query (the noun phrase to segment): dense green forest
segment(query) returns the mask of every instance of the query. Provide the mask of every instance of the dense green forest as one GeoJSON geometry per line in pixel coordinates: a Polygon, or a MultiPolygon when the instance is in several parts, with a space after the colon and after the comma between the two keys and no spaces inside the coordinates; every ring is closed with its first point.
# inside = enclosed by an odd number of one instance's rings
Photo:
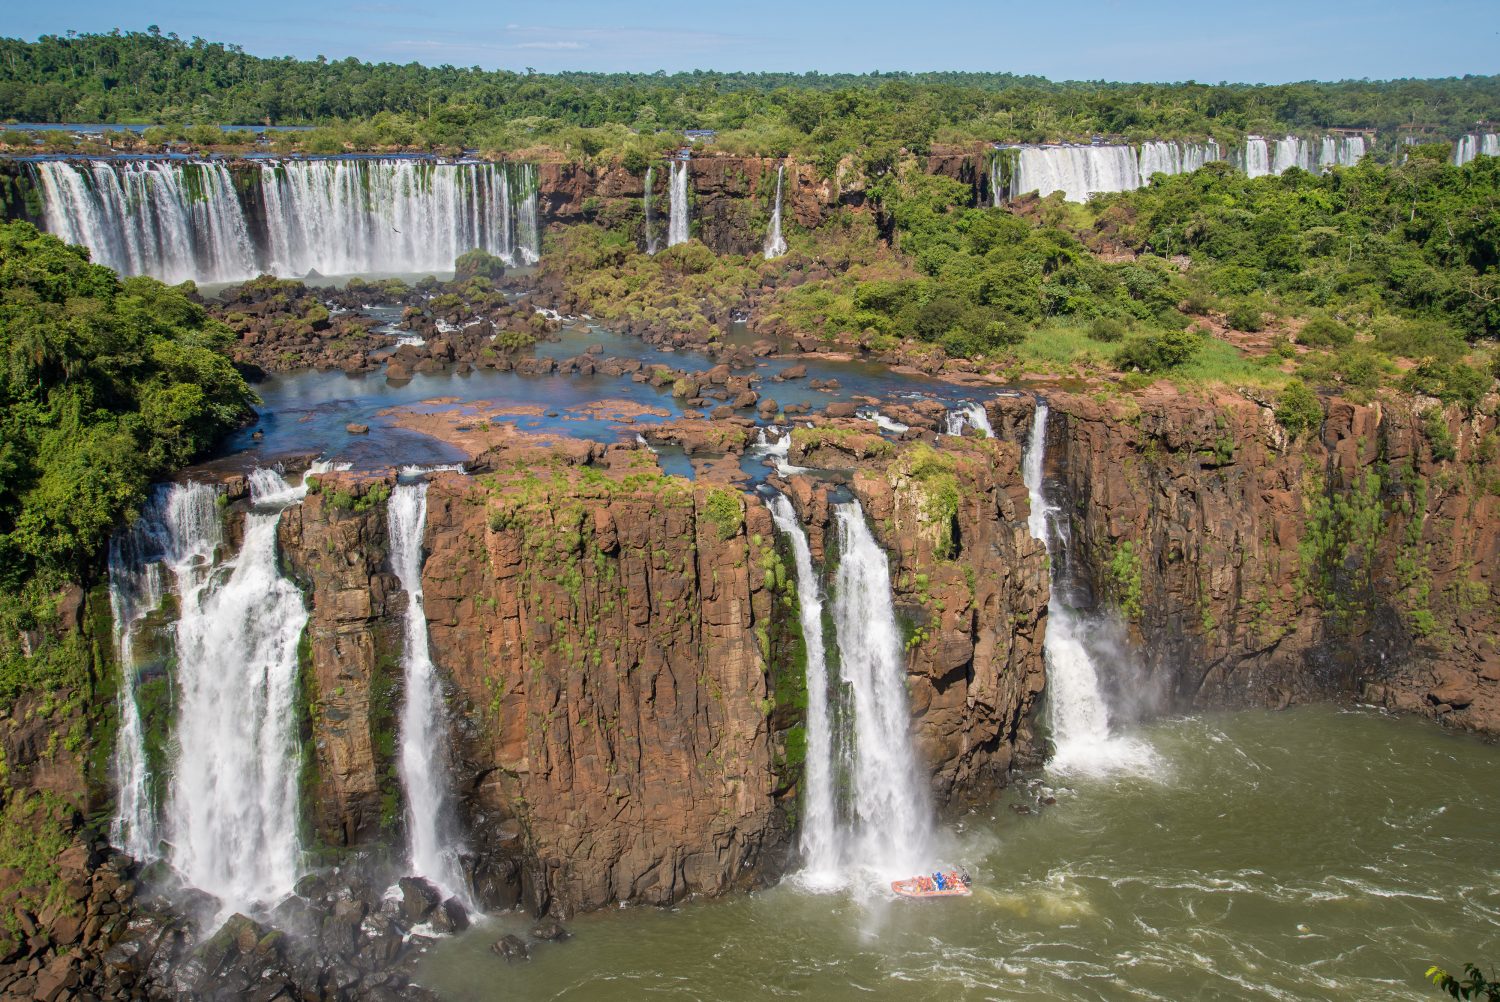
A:
{"type": "Polygon", "coordinates": [[[1003,73],[819,73],[535,74],[462,67],[254,57],[236,47],[152,31],[43,37],[34,42],[0,38],[0,120],[194,125],[345,125],[339,136],[357,145],[462,146],[501,150],[542,143],[573,149],[619,147],[621,129],[647,135],[701,128],[718,130],[727,149],[771,153],[857,150],[885,142],[921,153],[936,141],[1042,141],[1106,134],[1130,139],[1215,137],[1225,141],[1247,133],[1349,127],[1374,129],[1391,138],[1412,124],[1451,139],[1500,109],[1500,77],[1292,84],[1274,86],[1058,82],[1003,73]]]}
{"type": "Polygon", "coordinates": [[[90,263],[86,251],[39,232],[27,222],[0,224],[0,498],[0,588],[14,587],[35,571],[75,576],[86,571],[115,527],[140,505],[149,484],[179,468],[249,416],[253,396],[223,350],[232,335],[181,287],[171,288],[149,278],[119,279],[110,269],[90,263]]]}
{"type": "Polygon", "coordinates": [[[1298,170],[1251,180],[1221,163],[1077,206],[1057,197],[1021,200],[1009,210],[971,206],[969,188],[908,161],[872,179],[866,193],[891,223],[891,246],[885,246],[870,215],[845,214],[815,230],[792,233],[790,256],[782,263],[714,256],[693,242],[650,257],[638,251],[627,226],[579,226],[554,239],[543,259],[543,273],[597,317],[697,335],[751,290],[764,288],[753,312],[765,330],[858,338],[875,349],[927,343],[1017,377],[1026,372],[1128,372],[1133,380],[1167,377],[1192,383],[1254,384],[1279,391],[1294,377],[1360,399],[1391,386],[1473,406],[1493,387],[1500,316],[1500,159],[1485,156],[1461,167],[1449,163],[1446,144],[1418,145],[1400,166],[1371,162],[1318,175],[1298,170]]]}

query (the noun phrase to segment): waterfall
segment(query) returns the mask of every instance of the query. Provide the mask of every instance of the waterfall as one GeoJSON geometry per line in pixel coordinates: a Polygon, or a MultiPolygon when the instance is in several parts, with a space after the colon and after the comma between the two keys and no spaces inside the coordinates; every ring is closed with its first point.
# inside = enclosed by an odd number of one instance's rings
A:
{"type": "Polygon", "coordinates": [[[118,706],[120,718],[112,769],[118,793],[117,810],[111,826],[111,842],[141,861],[154,855],[158,839],[150,788],[144,725],[137,700],[137,669],[134,653],[134,632],[144,618],[158,608],[165,593],[161,562],[165,555],[165,512],[169,496],[165,487],[154,491],[142,512],[131,525],[115,534],[109,542],[107,570],[114,645],[121,672],[118,706]]]}
{"type": "Polygon", "coordinates": [[[380,160],[327,159],[264,164],[261,168],[260,188],[264,206],[267,268],[275,274],[299,276],[312,271],[332,275],[384,272],[449,271],[458,256],[476,247],[519,266],[539,260],[538,202],[534,166],[469,163],[442,165],[402,159],[380,160]]]}
{"type": "Polygon", "coordinates": [[[1500,156],[1500,134],[1492,133],[1470,134],[1462,136],[1455,145],[1454,163],[1460,165],[1470,162],[1478,155],[1493,156],[1500,156]]]}
{"type": "Polygon", "coordinates": [[[1253,178],[1264,176],[1271,173],[1271,163],[1268,144],[1266,140],[1257,136],[1247,137],[1240,164],[1240,168],[1248,177],[1253,178]]]}
{"type": "Polygon", "coordinates": [[[790,429],[785,430],[772,426],[757,429],[756,439],[751,448],[752,452],[770,459],[778,474],[784,478],[799,473],[807,472],[809,468],[791,465],[788,460],[791,441],[790,429]],[[767,434],[768,430],[778,436],[775,441],[771,441],[767,434]]]}
{"type": "Polygon", "coordinates": [[[998,207],[1003,204],[1007,196],[1003,182],[1001,157],[996,155],[991,157],[990,168],[991,202],[993,207],[998,207]]]}
{"type": "Polygon", "coordinates": [[[975,402],[965,402],[947,411],[945,419],[945,434],[952,436],[961,436],[966,428],[974,428],[983,432],[986,438],[995,438],[993,430],[983,405],[975,402]]]}
{"type": "Polygon", "coordinates": [[[1305,140],[1294,136],[1288,136],[1273,142],[1271,173],[1280,174],[1293,167],[1310,171],[1313,167],[1309,145],[1305,140]]]}
{"type": "Polygon", "coordinates": [[[643,206],[645,221],[645,247],[647,255],[654,255],[659,249],[658,242],[655,231],[656,222],[653,195],[654,166],[648,166],[644,182],[643,206]]]}
{"type": "Polygon", "coordinates": [[[805,648],[807,701],[805,776],[801,805],[801,827],[800,846],[806,874],[815,884],[837,883],[840,860],[840,848],[834,795],[833,744],[823,626],[823,604],[817,576],[813,568],[807,536],[789,500],[777,492],[767,502],[777,528],[790,539],[796,573],[800,620],[805,648]]]}
{"type": "Polygon", "coordinates": [[[541,253],[537,169],[531,164],[433,163],[408,159],[327,159],[265,162],[239,171],[240,182],[250,181],[243,205],[229,167],[220,162],[140,161],[51,161],[34,164],[47,230],[68,242],[89,247],[95,260],[127,275],[146,274],[168,281],[225,282],[243,280],[264,271],[291,276],[452,270],[455,257],[477,247],[517,265],[536,263],[541,253]]]}
{"type": "Polygon", "coordinates": [[[146,274],[173,284],[191,279],[206,282],[227,281],[252,277],[256,272],[254,250],[228,167],[215,162],[135,161],[121,163],[97,160],[86,162],[47,161],[33,165],[43,198],[46,229],[66,242],[89,247],[94,261],[127,275],[146,274]]]}
{"type": "Polygon", "coordinates": [[[840,558],[835,576],[833,610],[842,679],[852,694],[854,729],[852,767],[855,819],[855,862],[892,874],[920,865],[931,833],[928,799],[919,782],[911,734],[911,710],[907,694],[901,634],[896,623],[887,557],[869,530],[859,502],[849,502],[834,506],[840,558]]]}
{"type": "Polygon", "coordinates": [[[1196,171],[1210,161],[1220,159],[1220,153],[1217,144],[1211,140],[1205,143],[1165,142],[1155,141],[1143,143],[1140,148],[1139,157],[1140,164],[1139,177],[1141,185],[1147,183],[1155,173],[1172,175],[1196,171]]]}
{"type": "Polygon", "coordinates": [[[909,430],[909,426],[888,417],[877,409],[870,407],[862,407],[856,410],[856,416],[862,420],[873,422],[883,432],[899,435],[909,430]]]}
{"type": "Polygon", "coordinates": [[[783,238],[781,229],[782,217],[782,193],[784,165],[778,165],[774,206],[763,251],[765,259],[774,259],[787,253],[787,244],[783,238]]]}
{"type": "MultiPolygon", "coordinates": [[[[216,565],[211,556],[218,529],[216,511],[209,530],[200,514],[184,520],[182,537],[174,540],[172,566],[181,608],[176,634],[180,696],[175,735],[175,754],[165,824],[172,864],[189,883],[219,897],[223,912],[271,906],[290,893],[302,866],[297,824],[300,756],[295,742],[294,713],[298,672],[298,646],[308,615],[299,591],[278,569],[277,532],[281,511],[254,510],[245,516],[244,539],[238,554],[216,565]]],[[[287,491],[277,489],[269,496],[284,497],[287,491]]]]}
{"type": "Polygon", "coordinates": [[[437,886],[445,897],[456,895],[468,905],[467,885],[458,859],[463,847],[453,831],[456,827],[447,772],[448,747],[446,715],[435,669],[431,659],[421,580],[428,483],[398,484],[391,493],[388,516],[392,566],[408,596],[402,658],[405,693],[401,723],[399,768],[407,800],[406,820],[411,871],[437,886]]]}
{"type": "Polygon", "coordinates": [[[1060,190],[1068,201],[1085,201],[1094,193],[1133,190],[1141,185],[1139,164],[1134,148],[1127,146],[1064,146],[1021,147],[1016,163],[1013,196],[1035,191],[1041,198],[1060,190]]]}
{"type": "Polygon", "coordinates": [[[688,186],[689,178],[688,161],[672,161],[669,190],[670,204],[668,247],[686,242],[690,239],[688,186]]]}
{"type": "Polygon", "coordinates": [[[1152,763],[1151,751],[1141,742],[1112,735],[1109,712],[1095,663],[1095,642],[1088,625],[1066,599],[1064,574],[1068,573],[1070,533],[1057,508],[1049,505],[1045,496],[1043,471],[1049,406],[1039,400],[1023,462],[1023,479],[1030,495],[1029,531],[1047,548],[1051,581],[1044,646],[1047,675],[1047,696],[1054,749],[1050,767],[1060,772],[1076,771],[1098,773],[1122,769],[1143,769],[1152,763]]]}

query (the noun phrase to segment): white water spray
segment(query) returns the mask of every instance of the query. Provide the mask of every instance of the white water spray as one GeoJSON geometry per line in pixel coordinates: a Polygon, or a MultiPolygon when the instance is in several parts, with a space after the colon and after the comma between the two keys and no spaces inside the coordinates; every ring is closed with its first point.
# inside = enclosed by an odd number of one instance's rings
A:
{"type": "Polygon", "coordinates": [[[1039,402],[1023,460],[1023,478],[1030,495],[1029,531],[1046,546],[1052,577],[1044,646],[1047,671],[1047,692],[1054,751],[1049,767],[1055,771],[1099,774],[1122,770],[1143,770],[1153,763],[1150,749],[1140,741],[1114,736],[1091,645],[1088,627],[1066,600],[1057,573],[1058,565],[1067,566],[1068,533],[1055,508],[1048,505],[1045,495],[1043,471],[1048,408],[1044,402],[1039,402]],[[1054,553],[1053,536],[1059,541],[1054,553]]]}
{"type": "Polygon", "coordinates": [[[852,861],[886,875],[903,876],[924,865],[931,835],[931,814],[927,794],[920,784],[912,745],[911,718],[900,632],[896,624],[887,557],[870,532],[860,505],[851,501],[834,507],[840,558],[835,580],[833,604],[842,679],[851,689],[854,712],[852,763],[855,821],[852,861]]]}
{"type": "Polygon", "coordinates": [[[645,225],[645,247],[647,255],[654,255],[659,249],[659,243],[656,234],[656,213],[653,195],[654,166],[648,166],[644,181],[643,205],[645,225]]]}
{"type": "Polygon", "coordinates": [[[438,887],[445,897],[456,896],[472,909],[472,903],[460,863],[463,847],[457,836],[447,765],[448,753],[447,722],[437,675],[431,657],[421,578],[428,483],[397,484],[390,496],[388,518],[392,565],[408,597],[402,656],[405,692],[401,724],[400,773],[407,800],[406,818],[411,871],[438,887]]]}
{"type": "Polygon", "coordinates": [[[43,198],[46,229],[68,243],[89,247],[93,260],[126,275],[150,274],[172,285],[190,279],[206,282],[238,280],[256,275],[255,252],[228,168],[222,163],[150,161],[120,163],[98,160],[86,164],[57,161],[37,163],[35,170],[43,198]]]}
{"type": "MultiPolygon", "coordinates": [[[[295,741],[294,716],[298,668],[298,644],[308,616],[298,588],[279,573],[276,535],[281,512],[254,511],[245,516],[244,540],[238,555],[216,566],[211,557],[216,530],[198,523],[179,543],[172,565],[182,610],[176,629],[180,699],[175,736],[176,752],[165,824],[172,864],[189,883],[219,897],[222,916],[236,910],[269,908],[290,893],[301,869],[297,798],[300,757],[295,741]]],[[[267,491],[269,496],[283,498],[290,486],[267,491]]]]}
{"type": "Polygon", "coordinates": [[[966,428],[974,428],[982,432],[985,438],[994,438],[994,432],[983,405],[975,402],[964,402],[948,411],[945,417],[945,434],[952,436],[961,436],[966,428]]]}
{"type": "Polygon", "coordinates": [[[787,535],[791,545],[796,573],[800,623],[805,646],[807,699],[805,776],[801,807],[801,848],[805,878],[814,885],[830,885],[839,882],[840,851],[833,783],[833,748],[823,625],[823,601],[805,530],[788,498],[776,492],[766,502],[778,529],[787,535]]]}
{"type": "Polygon", "coordinates": [[[782,235],[782,197],[784,165],[778,166],[773,212],[770,219],[768,232],[763,251],[765,259],[774,259],[787,253],[787,245],[782,235]]]}
{"type": "Polygon", "coordinates": [[[670,209],[668,243],[669,247],[684,243],[690,239],[688,181],[689,183],[689,166],[687,161],[672,161],[670,168],[670,185],[669,189],[670,209]]]}

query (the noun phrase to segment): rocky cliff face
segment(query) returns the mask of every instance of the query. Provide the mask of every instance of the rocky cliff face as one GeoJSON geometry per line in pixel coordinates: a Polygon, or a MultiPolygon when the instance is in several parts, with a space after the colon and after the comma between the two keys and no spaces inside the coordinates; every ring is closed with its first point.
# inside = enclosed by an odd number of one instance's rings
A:
{"type": "MultiPolygon", "coordinates": [[[[482,476],[438,475],[429,490],[424,589],[432,649],[453,721],[455,787],[470,840],[473,874],[489,900],[567,912],[623,901],[663,904],[696,893],[713,894],[778,873],[787,862],[800,763],[801,636],[779,539],[765,507],[737,490],[663,477],[651,466],[605,470],[571,465],[579,457],[543,449],[482,476]]],[[[1044,552],[1028,535],[1016,444],[954,439],[942,451],[914,444],[855,474],[853,488],[891,558],[896,601],[908,638],[908,667],[919,753],[941,804],[984,798],[1034,743],[1029,718],[1042,683],[1040,642],[1047,592],[1044,552]]],[[[389,571],[381,483],[329,473],[301,507],[284,516],[281,541],[312,608],[303,678],[310,705],[307,735],[316,765],[307,778],[311,819],[324,843],[340,847],[398,843],[399,799],[392,766],[399,687],[401,593],[389,571]]],[[[828,487],[798,476],[786,488],[805,519],[817,559],[823,560],[831,517],[828,487]]]]}
{"type": "MultiPolygon", "coordinates": [[[[718,253],[749,254],[760,252],[772,210],[778,166],[787,166],[783,188],[784,213],[788,221],[809,228],[819,225],[840,204],[857,204],[861,199],[857,192],[842,190],[838,182],[819,178],[813,165],[769,158],[704,155],[688,160],[692,235],[718,253]]],[[[545,225],[597,220],[609,225],[628,225],[644,246],[644,174],[635,174],[619,166],[590,166],[572,162],[548,162],[538,166],[541,222],[545,225]]],[[[653,176],[653,197],[659,237],[664,243],[669,212],[668,175],[663,161],[653,176]]]]}
{"type": "Polygon", "coordinates": [[[1468,418],[1455,408],[1433,412],[1436,401],[1362,405],[1331,398],[1322,430],[1291,442],[1266,407],[1237,394],[1204,401],[1165,391],[1104,402],[1068,394],[1054,395],[1049,470],[1065,487],[1077,551],[1097,598],[1123,607],[1157,693],[1168,707],[1266,705],[1352,695],[1390,707],[1441,717],[1453,726],[1500,732],[1500,628],[1495,600],[1500,568],[1500,478],[1494,418],[1468,418]]]}
{"type": "Polygon", "coordinates": [[[390,484],[332,474],[301,505],[286,509],[279,524],[280,542],[293,574],[309,597],[310,616],[302,650],[301,686],[310,711],[302,734],[310,761],[304,781],[304,820],[325,844],[336,847],[367,845],[394,833],[400,822],[400,800],[394,795],[396,724],[399,714],[400,660],[405,599],[388,563],[388,531],[384,504],[358,504],[390,484]]]}

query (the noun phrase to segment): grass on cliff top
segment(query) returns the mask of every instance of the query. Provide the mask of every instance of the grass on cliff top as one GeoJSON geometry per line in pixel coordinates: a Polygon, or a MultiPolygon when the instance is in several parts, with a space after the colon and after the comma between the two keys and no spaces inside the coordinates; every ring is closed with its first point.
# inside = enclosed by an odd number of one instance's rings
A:
{"type": "MultiPolygon", "coordinates": [[[[1114,373],[1119,343],[1092,339],[1085,326],[1059,323],[1046,325],[1027,331],[1023,340],[1009,351],[1023,372],[1062,376],[1114,373]]],[[[1211,336],[1205,336],[1197,349],[1187,361],[1159,376],[1184,386],[1208,385],[1217,383],[1275,388],[1284,385],[1289,377],[1278,369],[1279,357],[1271,356],[1263,360],[1248,356],[1232,345],[1211,336]]]]}

